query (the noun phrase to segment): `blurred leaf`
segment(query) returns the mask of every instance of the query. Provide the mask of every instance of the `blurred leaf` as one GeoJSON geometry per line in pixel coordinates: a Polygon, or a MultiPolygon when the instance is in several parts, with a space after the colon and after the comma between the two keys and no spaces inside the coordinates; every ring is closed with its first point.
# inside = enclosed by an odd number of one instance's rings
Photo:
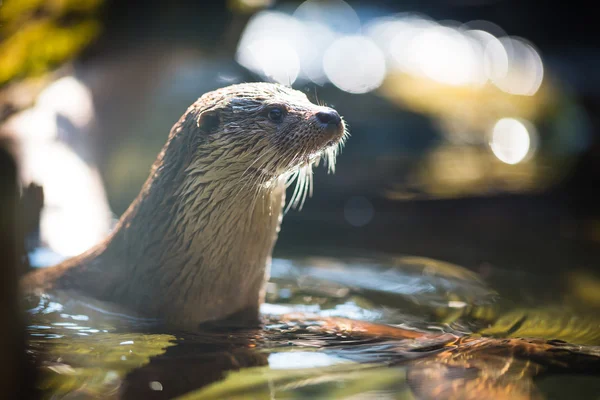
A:
{"type": "Polygon", "coordinates": [[[96,333],[89,336],[73,336],[52,340],[49,347],[48,339],[36,340],[30,337],[30,345],[35,346],[37,342],[46,345],[44,359],[55,360],[47,362],[42,369],[42,378],[38,384],[40,388],[55,396],[76,393],[104,397],[113,390],[117,389],[121,380],[127,373],[148,363],[150,358],[164,353],[167,347],[174,345],[173,341],[176,337],[166,334],[145,334],[129,333],[125,334],[111,333],[96,333]]]}
{"type": "Polygon", "coordinates": [[[99,33],[100,27],[94,16],[102,0],[56,0],[52,1],[32,0],[7,0],[0,8],[0,86],[12,80],[30,76],[36,76],[59,64],[71,59],[90,43],[99,33]]]}
{"type": "Polygon", "coordinates": [[[503,315],[489,327],[480,331],[479,334],[500,337],[530,337],[561,340],[572,343],[590,345],[600,345],[600,319],[595,315],[582,315],[568,309],[523,309],[511,311],[503,315]]]}
{"type": "MultiPolygon", "coordinates": [[[[567,280],[569,289],[568,297],[572,297],[578,302],[580,306],[595,307],[600,307],[600,278],[598,275],[585,270],[577,270],[570,273],[567,280]]],[[[598,226],[600,232],[600,225],[599,227],[598,226]]]]}
{"type": "Polygon", "coordinates": [[[406,386],[404,369],[381,367],[365,364],[344,364],[323,368],[318,368],[291,370],[272,370],[267,367],[251,368],[230,373],[226,379],[201,390],[179,397],[182,400],[220,399],[276,398],[280,399],[311,398],[327,398],[336,399],[349,398],[353,396],[366,396],[368,392],[376,393],[394,392],[394,398],[412,400],[414,398],[406,386]]]}

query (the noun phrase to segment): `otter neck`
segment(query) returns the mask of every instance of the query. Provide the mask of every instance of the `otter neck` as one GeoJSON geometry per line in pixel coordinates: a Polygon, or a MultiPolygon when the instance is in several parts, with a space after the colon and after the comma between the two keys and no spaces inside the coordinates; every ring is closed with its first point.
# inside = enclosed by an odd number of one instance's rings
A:
{"type": "Polygon", "coordinates": [[[121,225],[109,243],[105,253],[113,260],[122,260],[126,262],[112,263],[114,275],[132,283],[121,287],[123,291],[113,294],[127,304],[135,304],[137,309],[145,314],[161,316],[168,321],[192,328],[199,322],[222,318],[249,309],[256,313],[262,300],[262,290],[268,275],[272,250],[279,230],[285,186],[281,181],[271,188],[240,190],[227,185],[208,185],[188,196],[176,195],[170,207],[161,208],[147,207],[157,211],[150,215],[145,213],[147,197],[141,201],[140,207],[134,215],[121,221],[121,225]],[[163,296],[163,301],[149,301],[153,296],[163,296]],[[159,309],[147,309],[149,303],[159,309]],[[143,292],[136,292],[141,287],[145,288],[143,292]],[[141,280],[146,285],[138,285],[141,280]]]}
{"type": "Polygon", "coordinates": [[[160,158],[151,176],[136,200],[120,221],[100,258],[109,258],[98,264],[108,265],[112,269],[105,274],[121,281],[109,293],[113,300],[132,305],[144,314],[161,317],[180,326],[196,327],[199,322],[222,319],[239,312],[256,319],[263,294],[263,288],[269,272],[271,254],[280,227],[285,191],[284,179],[276,178],[268,185],[251,184],[250,176],[243,179],[243,171],[229,168],[227,176],[215,174],[215,166],[188,168],[182,173],[169,169],[160,158]],[[161,301],[150,301],[155,296],[162,296],[161,301]],[[123,280],[132,283],[123,286],[123,280]]]}

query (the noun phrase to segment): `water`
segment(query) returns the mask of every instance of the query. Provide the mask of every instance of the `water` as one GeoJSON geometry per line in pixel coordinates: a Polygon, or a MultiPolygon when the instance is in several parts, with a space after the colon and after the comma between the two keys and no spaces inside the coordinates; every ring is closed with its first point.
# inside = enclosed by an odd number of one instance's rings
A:
{"type": "MultiPolygon", "coordinates": [[[[40,384],[50,399],[118,398],[162,399],[180,397],[186,399],[372,399],[570,399],[575,391],[579,399],[596,399],[600,390],[600,320],[591,312],[575,312],[564,304],[534,303],[511,295],[528,284],[525,276],[493,280],[497,283],[510,282],[507,289],[458,266],[426,258],[373,255],[368,257],[275,259],[264,305],[262,327],[208,326],[194,333],[163,329],[157,320],[134,318],[113,306],[71,293],[53,293],[28,299],[32,321],[29,329],[31,353],[41,361],[42,378],[40,384]]],[[[490,276],[503,276],[500,270],[490,276]]]]}

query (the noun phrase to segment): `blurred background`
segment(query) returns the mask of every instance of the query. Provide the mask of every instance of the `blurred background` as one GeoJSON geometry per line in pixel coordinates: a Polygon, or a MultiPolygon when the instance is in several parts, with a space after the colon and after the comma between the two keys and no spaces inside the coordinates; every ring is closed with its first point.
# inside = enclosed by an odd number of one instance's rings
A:
{"type": "Polygon", "coordinates": [[[459,264],[495,282],[522,282],[533,297],[536,284],[554,301],[558,293],[571,300],[600,306],[600,206],[596,188],[600,182],[600,74],[597,17],[579,1],[547,3],[511,0],[303,1],[246,0],[215,1],[5,0],[0,7],[0,134],[11,142],[18,161],[21,186],[40,185],[44,190],[22,190],[28,219],[27,254],[31,265],[47,265],[83,251],[103,238],[139,191],[172,125],[192,102],[207,91],[234,83],[263,80],[284,83],[304,92],[314,101],[333,106],[346,118],[351,135],[331,176],[322,167],[316,170],[314,197],[286,215],[275,256],[379,252],[424,256],[459,264]]]}

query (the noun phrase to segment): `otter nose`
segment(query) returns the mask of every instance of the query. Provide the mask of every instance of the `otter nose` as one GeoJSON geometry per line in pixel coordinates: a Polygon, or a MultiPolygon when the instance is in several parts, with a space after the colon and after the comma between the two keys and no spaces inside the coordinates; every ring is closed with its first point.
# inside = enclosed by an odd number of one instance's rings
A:
{"type": "Polygon", "coordinates": [[[336,111],[332,109],[328,109],[328,110],[317,112],[316,117],[322,124],[327,125],[331,125],[336,126],[340,125],[341,121],[341,119],[339,115],[336,111]]]}

